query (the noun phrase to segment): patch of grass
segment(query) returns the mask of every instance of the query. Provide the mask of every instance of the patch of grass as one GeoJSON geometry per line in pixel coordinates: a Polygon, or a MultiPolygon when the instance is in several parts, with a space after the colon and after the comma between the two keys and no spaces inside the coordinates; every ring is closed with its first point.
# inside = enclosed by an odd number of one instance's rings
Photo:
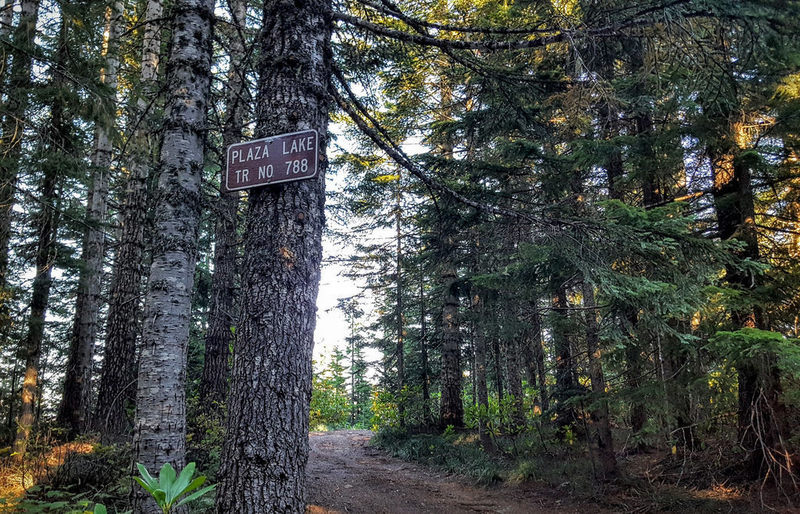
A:
{"type": "Polygon", "coordinates": [[[430,466],[467,477],[482,485],[489,485],[502,480],[502,467],[499,463],[492,459],[467,435],[448,434],[444,436],[427,434],[410,434],[398,429],[385,429],[378,432],[373,438],[371,444],[384,450],[396,457],[430,466]]]}

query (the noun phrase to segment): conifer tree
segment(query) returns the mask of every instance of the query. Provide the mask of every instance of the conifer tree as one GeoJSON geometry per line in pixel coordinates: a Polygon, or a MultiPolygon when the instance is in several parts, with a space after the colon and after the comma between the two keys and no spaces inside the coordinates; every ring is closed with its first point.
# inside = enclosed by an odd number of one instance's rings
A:
{"type": "Polygon", "coordinates": [[[86,429],[90,412],[91,376],[99,313],[101,305],[101,284],[105,246],[108,181],[112,159],[112,142],[115,123],[117,78],[119,63],[119,36],[123,29],[123,1],[115,0],[107,10],[103,45],[105,62],[99,81],[108,88],[108,97],[104,98],[104,108],[96,122],[91,160],[89,191],[86,206],[85,227],[81,260],[84,264],[81,268],[62,400],[58,416],[59,423],[68,428],[69,435],[74,436],[86,429]]]}
{"type": "Polygon", "coordinates": [[[120,439],[129,432],[131,424],[125,409],[135,398],[136,373],[135,364],[137,339],[140,333],[141,297],[147,200],[147,180],[150,174],[155,145],[154,134],[149,132],[151,118],[149,114],[155,100],[152,96],[157,93],[158,64],[160,59],[163,3],[159,0],[148,0],[144,17],[140,66],[139,87],[132,99],[134,128],[127,144],[130,150],[126,154],[128,162],[118,219],[117,245],[109,295],[109,310],[106,325],[105,348],[94,418],[95,425],[107,439],[120,439]]]}
{"type": "Polygon", "coordinates": [[[229,401],[229,414],[217,508],[221,512],[304,512],[305,468],[308,456],[309,403],[311,391],[311,358],[320,272],[325,180],[330,66],[331,4],[326,0],[289,4],[271,0],[263,3],[262,33],[258,43],[260,57],[255,136],[260,137],[311,129],[318,131],[319,169],[315,178],[250,189],[245,233],[242,300],[229,401]]]}

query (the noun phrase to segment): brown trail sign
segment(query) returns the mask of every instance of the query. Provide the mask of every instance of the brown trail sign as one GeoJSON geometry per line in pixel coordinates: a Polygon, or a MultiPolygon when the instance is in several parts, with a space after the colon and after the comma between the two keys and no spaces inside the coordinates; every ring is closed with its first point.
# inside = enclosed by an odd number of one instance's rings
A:
{"type": "Polygon", "coordinates": [[[318,153],[318,135],[314,129],[278,135],[252,141],[231,145],[227,151],[227,168],[224,183],[226,190],[231,191],[315,177],[317,173],[318,153]]]}

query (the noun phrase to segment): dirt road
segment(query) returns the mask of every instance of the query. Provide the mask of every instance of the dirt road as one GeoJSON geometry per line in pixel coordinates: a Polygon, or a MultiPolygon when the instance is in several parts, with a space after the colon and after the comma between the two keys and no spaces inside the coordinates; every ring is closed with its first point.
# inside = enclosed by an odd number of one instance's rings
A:
{"type": "MultiPolygon", "coordinates": [[[[368,431],[337,431],[333,432],[311,432],[310,437],[311,452],[308,467],[308,514],[346,513],[393,514],[492,512],[514,514],[531,513],[574,513],[587,511],[579,505],[565,505],[549,491],[549,495],[524,487],[498,487],[486,489],[469,485],[458,478],[393,458],[367,445],[372,434],[368,431]]],[[[594,508],[593,514],[600,512],[594,508]]]]}

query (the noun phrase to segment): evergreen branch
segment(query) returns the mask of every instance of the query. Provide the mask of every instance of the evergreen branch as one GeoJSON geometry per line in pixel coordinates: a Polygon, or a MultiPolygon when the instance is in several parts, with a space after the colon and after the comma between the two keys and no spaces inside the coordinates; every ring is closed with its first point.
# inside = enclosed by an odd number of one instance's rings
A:
{"type": "Polygon", "coordinates": [[[331,94],[336,102],[348,115],[362,132],[366,135],[393,160],[399,165],[406,169],[431,189],[451,197],[456,200],[481,212],[509,217],[534,222],[534,218],[524,213],[475,201],[438,182],[429,176],[430,172],[423,169],[411,160],[407,154],[395,143],[391,139],[389,135],[368,112],[351,91],[341,71],[334,67],[333,72],[335,77],[348,96],[349,103],[339,92],[335,86],[330,87],[331,94]]]}
{"type": "MultiPolygon", "coordinates": [[[[445,49],[489,51],[504,51],[540,48],[549,44],[572,41],[578,38],[605,37],[618,35],[622,30],[636,27],[652,25],[656,20],[638,18],[634,17],[627,21],[592,29],[554,29],[535,39],[503,41],[472,41],[460,39],[445,39],[425,34],[416,34],[388,28],[376,23],[362,19],[358,17],[335,11],[333,18],[377,35],[388,37],[400,41],[445,49]]],[[[708,11],[696,11],[683,14],[683,18],[687,19],[709,15],[708,11]]]]}
{"type": "Polygon", "coordinates": [[[387,28],[378,24],[353,16],[343,13],[333,13],[334,19],[368,31],[378,35],[389,37],[393,39],[405,42],[441,48],[468,50],[485,50],[483,51],[526,49],[540,47],[553,43],[566,41],[565,32],[530,40],[514,41],[473,41],[439,38],[427,35],[415,34],[387,28]]]}
{"type": "Polygon", "coordinates": [[[513,29],[497,27],[481,27],[459,26],[429,22],[421,19],[410,16],[402,12],[398,5],[388,0],[381,0],[382,5],[377,4],[368,0],[356,0],[361,4],[371,8],[381,13],[395,18],[411,26],[422,26],[437,30],[452,32],[507,35],[516,34],[531,34],[552,33],[553,29],[523,28],[513,29]]]}

